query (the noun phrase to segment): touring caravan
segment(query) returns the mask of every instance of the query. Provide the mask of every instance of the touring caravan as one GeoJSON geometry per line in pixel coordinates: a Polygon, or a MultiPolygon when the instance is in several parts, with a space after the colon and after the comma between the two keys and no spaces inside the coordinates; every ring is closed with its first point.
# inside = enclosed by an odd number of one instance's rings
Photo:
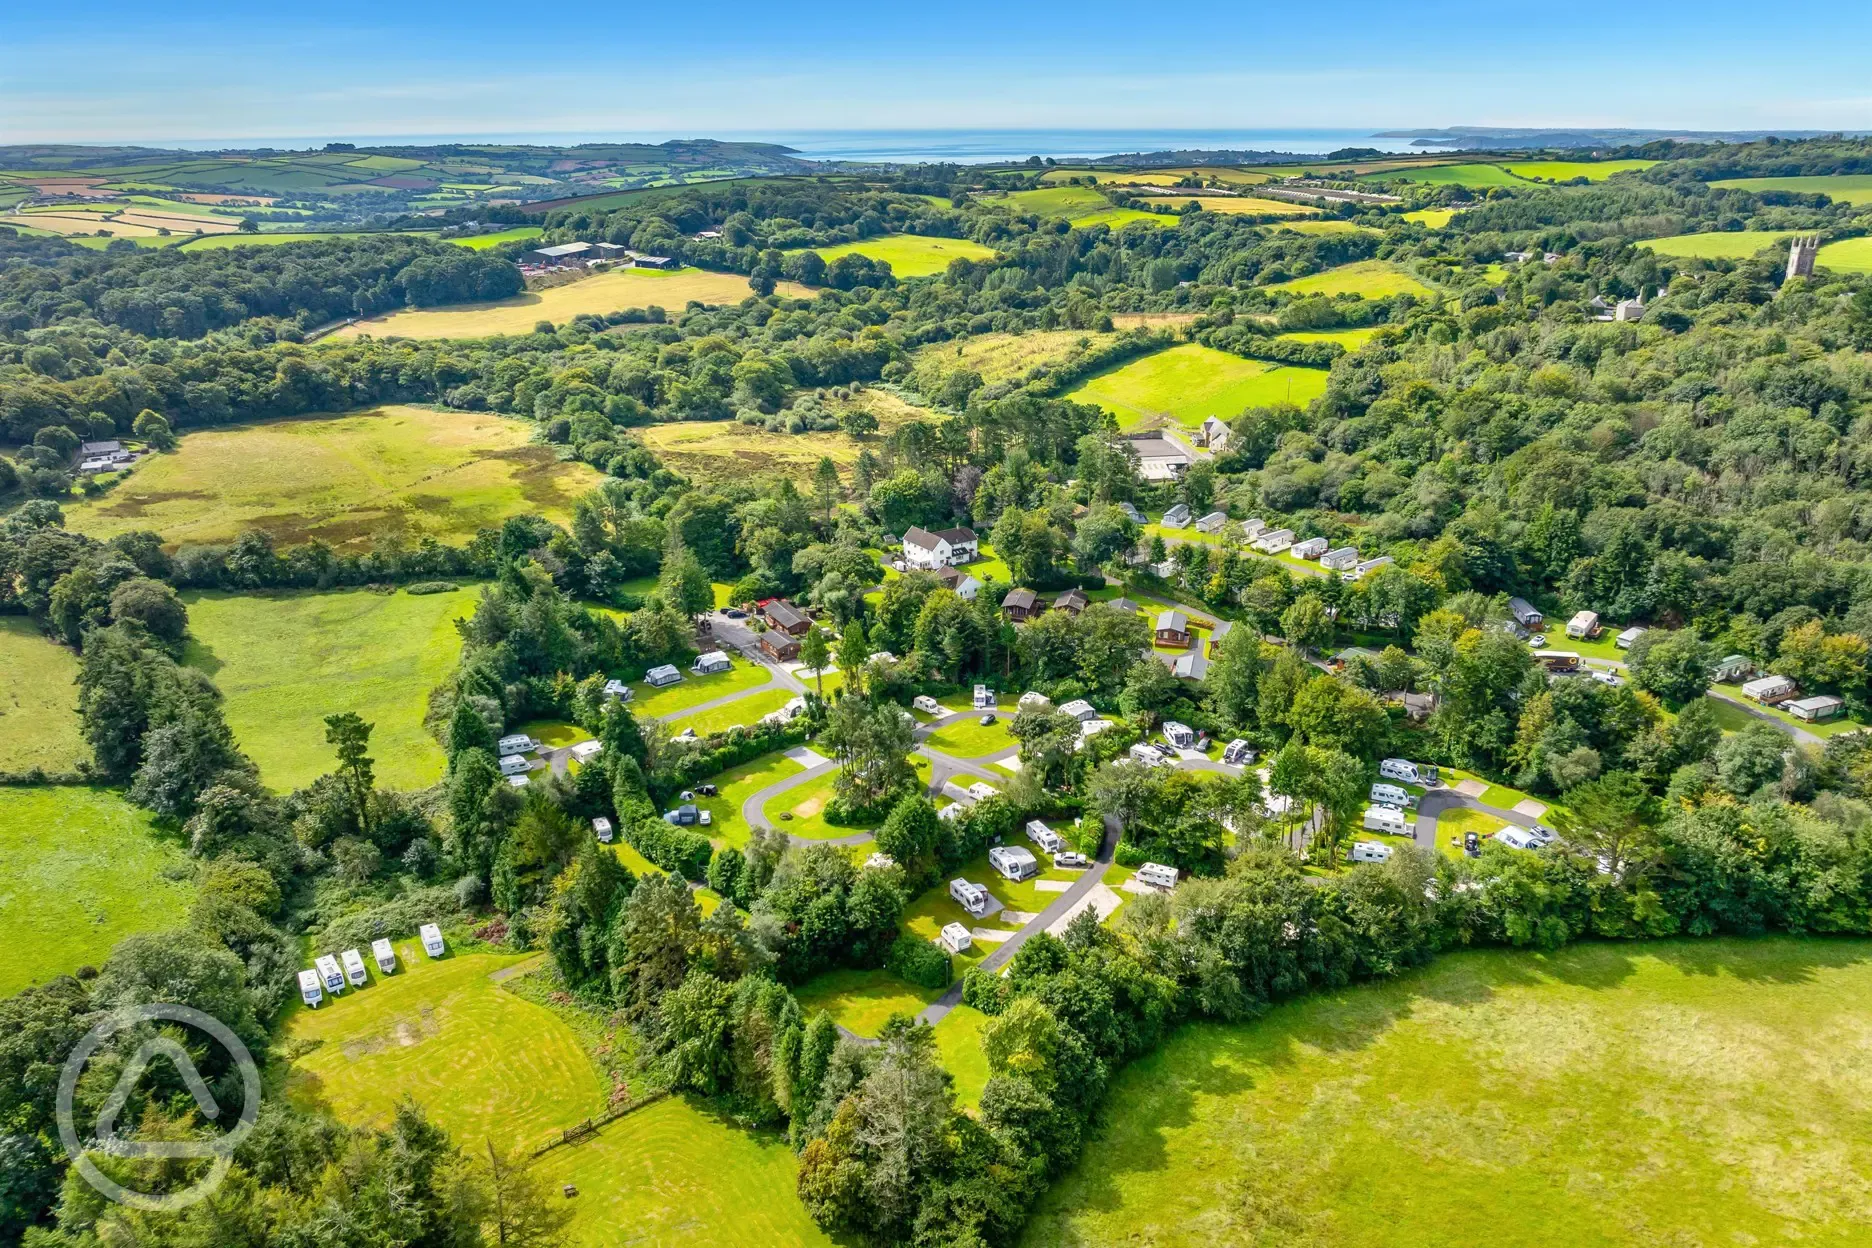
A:
{"type": "Polygon", "coordinates": [[[1355,863],[1382,863],[1388,861],[1392,853],[1392,848],[1377,842],[1355,842],[1349,852],[1349,860],[1355,863]]]}
{"type": "Polygon", "coordinates": [[[322,955],[315,959],[315,966],[326,991],[334,996],[341,994],[346,986],[345,978],[337,960],[329,955],[322,955]]]}
{"type": "Polygon", "coordinates": [[[1179,877],[1178,869],[1170,866],[1153,862],[1146,862],[1138,868],[1135,878],[1141,883],[1154,888],[1169,890],[1176,888],[1179,877]]]}
{"type": "Polygon", "coordinates": [[[445,950],[444,940],[438,925],[431,923],[420,925],[419,932],[420,939],[426,954],[433,959],[442,957],[445,950]]]}
{"type": "Polygon", "coordinates": [[[1372,803],[1404,809],[1412,805],[1415,799],[1408,791],[1396,785],[1381,782],[1371,785],[1369,798],[1372,803]]]}
{"type": "Polygon", "coordinates": [[[386,938],[376,938],[371,945],[372,956],[381,974],[391,976],[397,969],[397,957],[390,940],[386,938]]]}
{"type": "Polygon", "coordinates": [[[990,896],[985,887],[967,880],[958,878],[951,881],[949,888],[950,895],[970,916],[981,917],[987,912],[990,896]]]}
{"type": "Polygon", "coordinates": [[[1372,805],[1365,810],[1362,822],[1363,829],[1388,835],[1413,836],[1413,828],[1403,811],[1394,807],[1383,805],[1372,805]]]}
{"type": "Polygon", "coordinates": [[[1026,824],[1025,831],[1028,838],[1042,851],[1050,855],[1060,852],[1064,847],[1063,838],[1040,820],[1031,820],[1026,824]]]}
{"type": "Polygon", "coordinates": [[[367,983],[368,976],[365,964],[358,948],[344,950],[341,956],[343,968],[347,978],[352,987],[362,987],[367,983]]]}
{"type": "Polygon", "coordinates": [[[312,969],[298,971],[298,984],[303,1002],[310,1008],[317,1008],[323,998],[323,994],[319,973],[312,969]]]}
{"type": "Polygon", "coordinates": [[[1415,764],[1407,760],[1392,758],[1388,758],[1381,761],[1379,768],[1380,775],[1389,780],[1404,784],[1420,784],[1421,780],[1418,769],[1415,764]]]}

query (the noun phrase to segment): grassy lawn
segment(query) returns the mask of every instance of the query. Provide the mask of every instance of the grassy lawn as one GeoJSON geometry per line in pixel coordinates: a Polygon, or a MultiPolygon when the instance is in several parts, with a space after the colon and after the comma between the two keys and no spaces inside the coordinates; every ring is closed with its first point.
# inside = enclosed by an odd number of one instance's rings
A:
{"type": "Polygon", "coordinates": [[[874,829],[878,823],[850,826],[829,824],[824,817],[824,809],[833,797],[838,772],[833,771],[810,783],[790,790],[768,801],[764,808],[764,815],[772,825],[791,835],[812,839],[834,839],[874,829]],[[784,813],[790,813],[793,818],[786,820],[779,818],[784,813]]]}
{"type": "Polygon", "coordinates": [[[1862,236],[1825,244],[1816,255],[1816,265],[1838,272],[1849,273],[1872,273],[1872,237],[1862,236]]]}
{"type": "Polygon", "coordinates": [[[675,731],[692,728],[702,737],[740,725],[753,725],[764,715],[780,708],[795,695],[787,688],[774,688],[756,692],[722,707],[697,713],[681,713],[671,721],[675,731]]]}
{"type": "Polygon", "coordinates": [[[727,671],[708,675],[697,675],[684,670],[681,682],[658,689],[639,681],[632,685],[634,696],[630,707],[639,718],[660,718],[689,709],[711,700],[765,685],[772,679],[772,671],[765,666],[742,659],[727,671]]]}
{"type": "MultiPolygon", "coordinates": [[[[1744,697],[1739,684],[1720,684],[1713,687],[1734,698],[1745,702],[1749,710],[1758,711],[1782,723],[1824,738],[1862,730],[1868,725],[1843,717],[1826,722],[1811,722],[1800,719],[1775,706],[1765,706],[1744,697]]],[[[1730,711],[1738,711],[1747,718],[1747,711],[1731,706],[1730,711]]],[[[1720,709],[1723,705],[1721,699],[1714,699],[1720,709]]],[[[1727,713],[1719,709],[1719,716],[1727,713]]]]}
{"type": "Polygon", "coordinates": [[[4,884],[0,884],[0,920],[9,934],[9,952],[0,962],[0,997],[84,966],[101,964],[115,945],[128,935],[180,926],[193,899],[193,866],[177,842],[159,838],[150,815],[103,788],[0,788],[0,856],[8,865],[4,884]]]}
{"type": "Polygon", "coordinates": [[[239,595],[194,592],[186,596],[192,631],[184,659],[210,675],[225,696],[225,715],[239,745],[258,763],[263,781],[278,792],[303,785],[332,768],[336,759],[325,740],[324,716],[353,710],[375,726],[370,745],[380,786],[422,788],[440,779],[446,759],[423,727],[430,692],[459,659],[460,641],[453,620],[471,614],[480,589],[470,586],[448,593],[417,596],[360,590],[239,595]]]}
{"type": "Polygon", "coordinates": [[[1304,406],[1325,392],[1327,370],[1285,366],[1244,358],[1196,344],[1180,344],[1093,375],[1064,396],[1079,402],[1096,403],[1111,412],[1125,428],[1173,423],[1191,429],[1213,414],[1229,420],[1247,408],[1287,401],[1304,406]]]}
{"type": "Polygon", "coordinates": [[[1407,293],[1426,299],[1435,293],[1430,287],[1399,265],[1384,260],[1366,260],[1344,265],[1315,274],[1268,286],[1268,290],[1297,295],[1324,295],[1355,294],[1369,299],[1407,293]]]}
{"type": "Polygon", "coordinates": [[[1710,183],[1713,187],[1742,189],[1754,192],[1779,191],[1827,195],[1837,202],[1856,204],[1872,203],[1872,174],[1850,174],[1846,175],[1819,175],[1725,179],[1710,183]]]}
{"type": "Polygon", "coordinates": [[[965,1109],[977,1109],[990,1072],[981,1043],[981,1029],[988,1017],[972,1007],[958,1004],[934,1027],[937,1043],[944,1066],[954,1078],[957,1103],[965,1109]]]}
{"type": "MultiPolygon", "coordinates": [[[[1446,856],[1456,858],[1464,856],[1462,841],[1464,834],[1472,831],[1484,840],[1506,825],[1500,820],[1469,808],[1450,808],[1437,817],[1437,849],[1446,856]]],[[[1386,837],[1375,837],[1381,841],[1387,841],[1386,837]]]]}
{"type": "Polygon", "coordinates": [[[511,514],[536,511],[559,523],[569,523],[572,500],[602,479],[594,468],[575,462],[561,462],[551,447],[531,444],[532,424],[487,413],[449,412],[395,405],[347,414],[230,426],[184,434],[177,453],[148,457],[106,495],[65,505],[69,529],[101,539],[136,529],[155,529],[172,545],[230,541],[246,530],[262,529],[284,547],[319,538],[342,550],[364,551],[379,537],[393,537],[413,544],[423,537],[466,542],[479,528],[497,526],[511,514]]]}
{"type": "Polygon", "coordinates": [[[0,669],[9,675],[0,685],[0,770],[25,771],[39,766],[51,771],[66,771],[90,756],[76,711],[78,658],[74,652],[47,639],[33,622],[19,616],[0,617],[0,669]]]}
{"type": "Polygon", "coordinates": [[[1138,221],[1173,229],[1179,221],[1175,216],[1115,207],[1103,195],[1092,189],[1080,186],[1054,186],[1035,190],[1013,192],[1002,195],[982,197],[987,202],[1004,204],[1021,214],[1031,214],[1047,218],[1065,218],[1075,229],[1103,225],[1116,230],[1138,221]]]}
{"type": "Polygon", "coordinates": [[[584,1248],[604,1248],[624,1242],[640,1248],[690,1248],[697,1245],[757,1244],[777,1248],[831,1248],[834,1242],[815,1225],[796,1195],[797,1157],[781,1134],[747,1131],[699,1102],[673,1097],[624,1116],[582,1142],[548,1152],[536,1164],[536,1173],[555,1195],[565,1183],[577,1188],[569,1241],[584,1248]]]}
{"type": "Polygon", "coordinates": [[[1423,225],[1431,229],[1440,229],[1447,225],[1456,213],[1457,209],[1443,208],[1412,210],[1401,215],[1403,220],[1423,225]]]}
{"type": "Polygon", "coordinates": [[[809,1016],[816,1011],[825,1011],[841,1026],[861,1036],[874,1036],[891,1016],[901,1013],[913,1015],[941,995],[940,991],[928,990],[910,984],[889,972],[881,970],[835,970],[819,975],[795,991],[803,1013],[809,1016]]]}
{"type": "Polygon", "coordinates": [[[1639,241],[1637,245],[1673,257],[1733,260],[1745,260],[1785,239],[1797,231],[1732,231],[1688,234],[1639,241]]]}
{"type": "Polygon", "coordinates": [[[1298,331],[1281,334],[1280,338],[1290,341],[1303,342],[1336,342],[1350,352],[1356,352],[1376,335],[1380,327],[1370,326],[1346,329],[1319,331],[1298,331]]]}
{"type": "Polygon", "coordinates": [[[463,247],[473,250],[487,250],[509,242],[525,240],[539,237],[543,232],[542,227],[528,226],[511,228],[497,232],[450,240],[463,247]]]}
{"type": "MultiPolygon", "coordinates": [[[[422,339],[470,338],[531,333],[539,321],[550,321],[559,326],[581,314],[602,314],[655,305],[677,314],[692,300],[713,305],[734,305],[753,296],[745,276],[694,269],[656,270],[629,268],[596,273],[576,281],[495,301],[403,310],[341,328],[331,336],[335,339],[365,335],[422,339]]],[[[810,294],[809,289],[793,283],[780,283],[789,297],[810,294]]]]}
{"type": "Polygon", "coordinates": [[[1564,182],[1579,177],[1584,177],[1593,182],[1600,182],[1618,173],[1649,168],[1659,162],[1643,159],[1627,159],[1606,161],[1529,161],[1509,163],[1502,167],[1519,178],[1564,182]]]}
{"type": "Polygon", "coordinates": [[[604,1107],[607,1089],[572,1028],[546,1009],[503,990],[489,975],[536,955],[475,953],[430,960],[415,940],[397,941],[400,969],[394,976],[381,977],[367,955],[371,982],[313,1010],[298,1009],[287,1024],[287,1043],[316,1045],[293,1061],[287,1089],[295,1099],[324,1101],[342,1120],[359,1125],[383,1121],[403,1095],[411,1096],[466,1149],[478,1148],[490,1137],[507,1146],[532,1146],[604,1107]]]}
{"type": "Polygon", "coordinates": [[[575,724],[556,720],[533,720],[521,724],[512,731],[525,734],[553,749],[565,748],[593,738],[593,734],[575,724]]]}
{"type": "Polygon", "coordinates": [[[995,712],[996,723],[984,727],[977,721],[983,712],[969,711],[971,717],[936,728],[925,741],[930,747],[957,758],[966,759],[979,758],[1017,744],[1008,729],[1014,714],[1013,699],[1006,699],[1008,705],[995,712]]]}
{"type": "Polygon", "coordinates": [[[1775,939],[1583,945],[1550,956],[1516,951],[1454,953],[1397,982],[1308,997],[1244,1025],[1192,1025],[1118,1076],[1083,1164],[1042,1197],[1023,1246],[1146,1244],[1160,1246],[1267,1243],[1399,1248],[1456,1244],[1504,1248],[1554,1241],[1592,1248],[1669,1244],[1853,1244],[1865,1240],[1864,1190],[1872,1183],[1872,1136],[1857,1088],[1872,1054],[1872,947],[1863,942],[1775,939]]]}
{"type": "Polygon", "coordinates": [[[712,777],[710,781],[718,786],[716,797],[698,797],[696,805],[711,812],[710,836],[719,845],[735,848],[744,847],[750,838],[750,829],[741,816],[741,804],[753,793],[805,770],[800,764],[779,752],[752,760],[712,777]]]}
{"type": "Polygon", "coordinates": [[[828,264],[847,254],[858,254],[890,264],[893,275],[899,278],[925,277],[943,273],[953,259],[988,260],[996,254],[994,249],[968,240],[904,234],[894,234],[817,250],[828,264]]]}

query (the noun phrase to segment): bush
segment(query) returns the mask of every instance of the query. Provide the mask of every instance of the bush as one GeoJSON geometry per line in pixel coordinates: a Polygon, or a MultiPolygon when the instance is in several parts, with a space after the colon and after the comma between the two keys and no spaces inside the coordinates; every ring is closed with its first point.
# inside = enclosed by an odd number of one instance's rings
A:
{"type": "Polygon", "coordinates": [[[452,582],[446,581],[423,581],[406,586],[404,593],[415,596],[430,595],[451,592],[459,587],[452,582]]]}
{"type": "Polygon", "coordinates": [[[704,880],[714,848],[708,838],[696,832],[670,824],[660,818],[650,818],[628,825],[625,839],[649,861],[663,870],[682,879],[704,880]]]}
{"type": "Polygon", "coordinates": [[[989,1015],[998,1015],[1005,1008],[1009,995],[1009,985],[1007,980],[998,975],[984,972],[978,967],[968,969],[963,978],[963,1004],[989,1015]]]}
{"type": "Polygon", "coordinates": [[[896,939],[887,951],[884,968],[913,984],[929,989],[938,990],[946,988],[952,980],[952,968],[949,954],[929,940],[910,934],[903,934],[896,939]]]}

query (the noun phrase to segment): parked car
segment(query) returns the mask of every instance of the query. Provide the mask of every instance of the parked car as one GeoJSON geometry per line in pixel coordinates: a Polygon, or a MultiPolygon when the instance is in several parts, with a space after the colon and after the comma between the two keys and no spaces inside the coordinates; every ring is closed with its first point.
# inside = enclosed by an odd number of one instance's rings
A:
{"type": "Polygon", "coordinates": [[[736,608],[727,608],[722,611],[722,615],[726,618],[734,620],[740,620],[748,618],[746,612],[736,608]]]}
{"type": "Polygon", "coordinates": [[[713,797],[718,795],[718,786],[712,782],[698,785],[695,791],[698,795],[713,797]]]}
{"type": "Polygon", "coordinates": [[[993,713],[988,713],[981,716],[978,721],[980,726],[991,726],[997,722],[997,716],[993,713]]]}
{"type": "Polygon", "coordinates": [[[1054,866],[1060,868],[1089,866],[1089,860],[1085,854],[1075,851],[1062,851],[1053,855],[1054,866]]]}
{"type": "Polygon", "coordinates": [[[1480,852],[1479,843],[1480,839],[1478,833],[1474,831],[1469,831],[1464,833],[1463,842],[1463,847],[1465,855],[1471,858],[1479,857],[1480,852]]]}
{"type": "Polygon", "coordinates": [[[1617,673],[1608,671],[1593,671],[1591,675],[1593,679],[1611,688],[1618,688],[1623,684],[1623,680],[1617,673]]]}
{"type": "Polygon", "coordinates": [[[1547,825],[1536,823],[1527,828],[1528,834],[1542,846],[1551,845],[1558,837],[1557,832],[1547,825]]]}
{"type": "Polygon", "coordinates": [[[1517,827],[1501,828],[1493,834],[1493,839],[1511,848],[1526,850],[1536,850],[1542,846],[1527,830],[1517,827]]]}
{"type": "Polygon", "coordinates": [[[1536,633],[1528,638],[1528,643],[1531,648],[1544,648],[1547,644],[1547,636],[1543,633],[1536,633]]]}

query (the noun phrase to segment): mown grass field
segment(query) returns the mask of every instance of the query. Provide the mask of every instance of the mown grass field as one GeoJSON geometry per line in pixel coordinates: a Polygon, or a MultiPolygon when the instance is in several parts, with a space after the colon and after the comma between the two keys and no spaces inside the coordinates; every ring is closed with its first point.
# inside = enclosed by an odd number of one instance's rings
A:
{"type": "Polygon", "coordinates": [[[1755,192],[1778,191],[1827,195],[1837,202],[1860,204],[1872,203],[1872,174],[1849,174],[1725,179],[1711,183],[1712,187],[1742,189],[1755,192]]]}
{"type": "Polygon", "coordinates": [[[1674,257],[1731,260],[1746,260],[1790,236],[1795,231],[1732,231],[1688,234],[1639,241],[1636,245],[1674,257]]]}
{"type": "Polygon", "coordinates": [[[1862,236],[1828,243],[1822,246],[1816,257],[1816,266],[1846,273],[1872,273],[1872,237],[1862,236]]]}
{"type": "Polygon", "coordinates": [[[918,235],[894,234],[816,250],[828,264],[847,254],[857,254],[890,264],[893,275],[900,278],[923,277],[943,273],[953,259],[987,260],[995,254],[993,249],[968,240],[918,235]]]}
{"type": "Polygon", "coordinates": [[[399,971],[382,977],[366,952],[370,982],[314,1009],[296,1008],[284,1033],[289,1047],[315,1046],[293,1058],[287,1093],[300,1102],[324,1102],[341,1120],[359,1125],[383,1122],[403,1096],[412,1097],[472,1155],[492,1139],[500,1148],[531,1147],[603,1108],[608,1090],[573,1029],[546,1009],[503,990],[490,976],[537,955],[470,953],[429,960],[416,940],[398,940],[399,971]]]}
{"type": "Polygon", "coordinates": [[[501,231],[451,240],[458,245],[474,250],[486,250],[510,242],[538,238],[544,232],[541,227],[534,226],[516,227],[501,231]]]}
{"type": "Polygon", "coordinates": [[[774,677],[771,668],[737,657],[729,671],[700,676],[682,667],[683,680],[657,689],[640,681],[632,685],[633,697],[630,707],[639,719],[666,717],[712,700],[765,685],[774,677]]]}
{"type": "Polygon", "coordinates": [[[1653,160],[1635,159],[1604,161],[1528,161],[1507,163],[1502,167],[1518,178],[1562,182],[1583,176],[1593,182],[1600,182],[1618,173],[1646,169],[1658,163],[1653,160]]]}
{"type": "Polygon", "coordinates": [[[887,971],[842,969],[822,973],[795,991],[803,1013],[810,1017],[814,1012],[823,1011],[831,1015],[835,1023],[860,1036],[875,1036],[884,1023],[896,1013],[914,1015],[941,995],[940,991],[926,989],[910,984],[887,971]]]}
{"type": "Polygon", "coordinates": [[[1401,266],[1388,261],[1368,260],[1344,265],[1314,274],[1269,286],[1269,290],[1298,295],[1326,295],[1354,294],[1367,298],[1380,298],[1407,293],[1426,299],[1434,294],[1431,288],[1401,266]]]}
{"type": "MultiPolygon", "coordinates": [[[[1272,214],[1286,216],[1305,216],[1317,213],[1319,208],[1286,200],[1254,197],[1217,195],[1213,196],[1193,196],[1205,211],[1229,214],[1272,214]]],[[[1178,195],[1172,202],[1180,204],[1185,200],[1178,195]]]]}
{"type": "MultiPolygon", "coordinates": [[[[576,281],[496,301],[402,310],[335,330],[332,339],[365,335],[421,339],[466,338],[529,334],[540,320],[560,325],[581,314],[602,314],[657,305],[677,314],[691,301],[714,305],[734,305],[753,296],[744,276],[690,268],[669,270],[622,268],[589,275],[576,281]]],[[[780,283],[782,293],[795,297],[812,293],[796,283],[780,283]]]]}
{"type": "Polygon", "coordinates": [[[705,711],[680,714],[670,722],[673,730],[693,729],[698,735],[704,736],[736,726],[752,726],[763,716],[780,708],[796,694],[786,688],[772,688],[755,692],[726,705],[705,711]]]}
{"type": "Polygon", "coordinates": [[[558,460],[552,448],[531,444],[531,424],[488,413],[446,412],[407,406],[388,406],[360,412],[231,426],[186,433],[176,453],[148,457],[108,494],[66,505],[69,529],[102,539],[134,529],[155,529],[168,544],[225,542],[252,528],[268,532],[282,547],[318,538],[340,548],[363,549],[384,536],[413,543],[426,535],[458,543],[520,511],[537,511],[558,522],[568,522],[573,499],[602,479],[590,466],[558,460]]]}
{"type": "Polygon", "coordinates": [[[0,923],[7,933],[8,951],[0,961],[0,996],[103,961],[120,940],[135,933],[164,930],[182,924],[193,898],[193,867],[178,841],[157,832],[152,817],[109,790],[77,787],[0,787],[0,858],[7,866],[0,880],[0,923]]]}
{"type": "Polygon", "coordinates": [[[461,644],[453,622],[472,613],[480,589],[470,586],[448,593],[416,596],[359,591],[187,595],[192,634],[185,660],[210,675],[225,696],[225,715],[238,743],[258,764],[263,782],[278,792],[303,785],[332,768],[335,756],[325,741],[324,716],[353,710],[375,726],[370,745],[379,785],[396,788],[426,787],[441,777],[445,761],[440,747],[423,728],[429,694],[458,660],[461,644]]]}
{"type": "Polygon", "coordinates": [[[1475,189],[1484,189],[1494,187],[1525,188],[1530,185],[1528,181],[1517,177],[1497,165],[1482,163],[1461,164],[1404,169],[1366,175],[1370,181],[1406,181],[1429,185],[1455,185],[1475,189]]]}
{"type": "Polygon", "coordinates": [[[1523,951],[1455,953],[1396,983],[1350,989],[1282,1006],[1249,1025],[1192,1025],[1119,1076],[1083,1164],[1045,1195],[1022,1241],[1026,1248],[1269,1243],[1341,1248],[1504,1247],[1563,1241],[1581,1248],[1733,1244],[1861,1244],[1867,1239],[1866,1192],[1872,1185],[1872,1125],[1864,1109],[1872,1080],[1872,947],[1863,942],[1773,939],[1586,945],[1548,956],[1523,951]]]}
{"type": "Polygon", "coordinates": [[[803,766],[781,753],[772,753],[729,769],[712,778],[719,791],[715,797],[698,796],[696,804],[710,812],[712,821],[707,833],[716,843],[731,848],[743,848],[750,840],[751,830],[741,816],[742,803],[756,792],[804,770],[803,766]]]}
{"type": "Polygon", "coordinates": [[[0,617],[0,671],[7,675],[0,683],[0,771],[27,771],[39,766],[50,772],[68,771],[90,755],[76,711],[78,655],[46,638],[33,622],[20,616],[0,617]]]}
{"type": "Polygon", "coordinates": [[[1383,232],[1372,227],[1334,218],[1324,218],[1315,220],[1296,220],[1281,223],[1275,228],[1312,235],[1329,235],[1355,233],[1379,234],[1383,232]]]}
{"type": "MultiPolygon", "coordinates": [[[[790,835],[816,840],[831,840],[875,829],[882,820],[859,825],[832,825],[825,817],[825,809],[834,797],[837,774],[836,770],[822,777],[784,792],[768,800],[762,811],[769,824],[790,835]],[[783,814],[792,816],[783,820],[783,814]]],[[[927,769],[928,759],[912,759],[919,769],[927,769]]]]}
{"type": "Polygon", "coordinates": [[[1289,401],[1304,406],[1324,392],[1328,376],[1325,370],[1286,366],[1246,359],[1196,344],[1181,344],[1092,376],[1064,396],[1080,402],[1097,403],[1113,413],[1125,428],[1176,424],[1191,429],[1211,414],[1231,419],[1246,408],[1289,401]]]}
{"type": "Polygon", "coordinates": [[[1447,225],[1456,213],[1457,209],[1443,208],[1432,208],[1411,211],[1401,214],[1403,220],[1423,225],[1431,229],[1440,229],[1447,225]]]}
{"type": "Polygon", "coordinates": [[[935,1027],[935,1035],[944,1066],[954,1078],[957,1103],[965,1109],[976,1109],[989,1075],[988,1063],[981,1042],[981,1029],[988,1017],[972,1007],[958,1004],[935,1027]]]}
{"type": "Polygon", "coordinates": [[[1356,352],[1378,332],[1378,326],[1368,326],[1347,329],[1316,331],[1296,331],[1280,334],[1281,339],[1302,342],[1337,342],[1350,352],[1356,352]]]}

